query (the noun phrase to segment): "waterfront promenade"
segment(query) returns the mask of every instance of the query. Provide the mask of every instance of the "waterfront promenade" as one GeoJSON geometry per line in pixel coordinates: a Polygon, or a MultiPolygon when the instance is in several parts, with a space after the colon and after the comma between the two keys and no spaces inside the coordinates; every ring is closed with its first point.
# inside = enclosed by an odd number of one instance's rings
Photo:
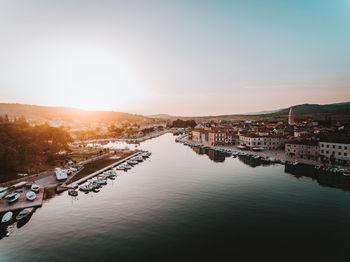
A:
{"type": "MultiPolygon", "coordinates": [[[[287,162],[287,161],[292,162],[297,161],[304,164],[311,165],[319,165],[320,163],[316,161],[311,160],[301,159],[290,157],[286,155],[284,150],[271,150],[259,151],[243,150],[238,148],[237,146],[232,145],[230,146],[210,146],[210,148],[215,149],[223,149],[240,152],[245,153],[249,152],[255,155],[266,158],[268,157],[272,157],[276,159],[277,160],[281,160],[287,162]]],[[[196,144],[202,146],[209,146],[208,143],[201,143],[194,141],[190,139],[186,136],[179,140],[182,142],[187,142],[196,144]]]]}

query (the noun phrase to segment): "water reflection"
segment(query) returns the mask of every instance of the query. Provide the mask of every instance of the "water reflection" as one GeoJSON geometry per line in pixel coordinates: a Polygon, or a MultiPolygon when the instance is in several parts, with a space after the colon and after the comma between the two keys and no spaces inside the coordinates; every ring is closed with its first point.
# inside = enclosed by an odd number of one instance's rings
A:
{"type": "MultiPolygon", "coordinates": [[[[300,164],[296,166],[292,165],[285,165],[284,172],[292,175],[298,179],[302,177],[307,177],[311,178],[317,182],[321,186],[336,188],[348,191],[350,191],[350,178],[337,174],[325,174],[320,171],[315,169],[313,166],[300,164]]],[[[226,157],[231,157],[231,155],[221,151],[217,150],[210,149],[206,147],[194,146],[190,148],[195,152],[200,155],[208,155],[209,159],[215,162],[224,162],[226,157]]],[[[259,159],[255,159],[249,155],[247,156],[237,156],[237,159],[246,165],[253,168],[261,166],[267,166],[265,167],[278,164],[259,159]]]]}
{"type": "Polygon", "coordinates": [[[318,184],[322,186],[334,188],[341,189],[345,191],[350,191],[350,178],[339,174],[327,174],[313,168],[313,166],[300,164],[296,166],[290,165],[286,165],[284,171],[298,179],[305,177],[311,178],[313,180],[317,181],[318,184]]]}
{"type": "Polygon", "coordinates": [[[207,148],[201,147],[191,147],[193,151],[200,155],[206,155],[210,158],[209,159],[215,162],[224,162],[225,160],[225,158],[230,156],[231,155],[220,151],[207,148]]]}

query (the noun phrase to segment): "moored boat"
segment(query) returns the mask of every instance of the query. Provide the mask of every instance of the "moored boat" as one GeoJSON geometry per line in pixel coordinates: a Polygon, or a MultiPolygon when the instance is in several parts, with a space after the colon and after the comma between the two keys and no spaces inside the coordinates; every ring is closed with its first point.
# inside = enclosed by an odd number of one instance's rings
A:
{"type": "Polygon", "coordinates": [[[7,187],[0,187],[0,193],[1,193],[7,190],[9,188],[7,187]]]}
{"type": "Polygon", "coordinates": [[[7,203],[12,203],[16,201],[17,199],[18,201],[18,197],[19,198],[21,194],[18,192],[11,198],[6,200],[7,203]]]}
{"type": "Polygon", "coordinates": [[[32,191],[28,191],[26,194],[26,196],[27,200],[32,201],[36,199],[36,193],[32,191]]]}
{"type": "Polygon", "coordinates": [[[79,187],[80,192],[81,191],[88,192],[93,190],[93,188],[91,184],[87,185],[83,185],[79,187]]]}
{"type": "Polygon", "coordinates": [[[56,175],[56,179],[59,181],[62,181],[67,179],[67,172],[66,172],[60,168],[56,168],[55,171],[56,175]]]}
{"type": "Polygon", "coordinates": [[[36,184],[32,184],[31,189],[32,191],[36,193],[37,192],[39,191],[40,187],[40,186],[36,184]]]}
{"type": "Polygon", "coordinates": [[[4,199],[10,199],[14,197],[17,193],[17,191],[13,191],[15,192],[10,193],[4,197],[6,198],[4,199]]]}
{"type": "Polygon", "coordinates": [[[12,184],[12,188],[13,188],[17,189],[26,185],[28,183],[26,181],[22,181],[22,182],[17,183],[13,185],[12,184]]]}
{"type": "Polygon", "coordinates": [[[19,213],[16,217],[17,222],[18,221],[25,218],[34,212],[34,208],[33,207],[31,208],[26,208],[19,212],[19,213]]]}
{"type": "Polygon", "coordinates": [[[71,196],[78,196],[78,191],[77,191],[72,188],[68,189],[68,194],[71,196]]]}
{"type": "Polygon", "coordinates": [[[2,218],[1,222],[3,223],[7,223],[8,222],[12,219],[13,214],[10,210],[9,212],[5,213],[2,218]]]}

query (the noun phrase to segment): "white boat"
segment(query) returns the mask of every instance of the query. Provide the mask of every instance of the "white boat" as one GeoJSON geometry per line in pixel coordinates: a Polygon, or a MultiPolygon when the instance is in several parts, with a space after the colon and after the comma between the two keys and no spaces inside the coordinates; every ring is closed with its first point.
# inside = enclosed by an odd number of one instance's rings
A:
{"type": "Polygon", "coordinates": [[[22,182],[17,183],[13,185],[11,186],[16,189],[22,187],[26,185],[28,183],[26,181],[22,181],[22,182]]]}
{"type": "Polygon", "coordinates": [[[0,201],[7,193],[7,191],[3,191],[5,192],[1,192],[0,195],[0,201]]]}
{"type": "Polygon", "coordinates": [[[128,159],[127,164],[131,165],[135,165],[138,164],[138,161],[134,160],[129,160],[128,159]]]}
{"type": "Polygon", "coordinates": [[[124,165],[120,165],[115,168],[118,170],[125,170],[126,169],[124,165]]]}
{"type": "Polygon", "coordinates": [[[36,184],[32,184],[31,189],[32,191],[36,193],[37,192],[39,191],[40,187],[40,186],[36,184]]]}
{"type": "Polygon", "coordinates": [[[129,164],[124,164],[125,169],[131,169],[133,167],[129,165],[127,165],[129,164]]]}
{"type": "Polygon", "coordinates": [[[104,179],[101,179],[97,180],[97,183],[100,185],[106,185],[107,183],[108,182],[104,179]]]}
{"type": "Polygon", "coordinates": [[[92,191],[93,190],[93,186],[90,184],[88,185],[83,185],[79,187],[79,190],[86,192],[92,191]]]}
{"type": "Polygon", "coordinates": [[[6,191],[8,188],[9,187],[0,187],[0,193],[6,191]]]}
{"type": "Polygon", "coordinates": [[[27,200],[32,201],[36,199],[36,195],[35,192],[31,191],[28,191],[26,194],[26,196],[27,200]]]}
{"type": "Polygon", "coordinates": [[[5,213],[2,218],[1,222],[3,223],[7,223],[8,222],[12,219],[13,214],[10,210],[9,212],[5,213]]]}
{"type": "Polygon", "coordinates": [[[59,168],[56,168],[56,178],[58,181],[62,181],[67,179],[67,173],[63,170],[59,168]]]}
{"type": "Polygon", "coordinates": [[[28,216],[34,212],[34,208],[33,207],[31,208],[26,208],[19,212],[19,213],[16,217],[17,222],[18,221],[28,216]]]}
{"type": "Polygon", "coordinates": [[[142,156],[138,156],[134,158],[136,159],[135,160],[139,162],[142,162],[144,160],[142,156]]]}

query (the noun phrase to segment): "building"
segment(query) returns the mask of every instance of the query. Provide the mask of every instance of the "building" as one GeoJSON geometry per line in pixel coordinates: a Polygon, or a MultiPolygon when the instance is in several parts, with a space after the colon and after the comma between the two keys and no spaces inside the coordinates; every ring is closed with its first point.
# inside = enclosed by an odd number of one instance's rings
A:
{"type": "Polygon", "coordinates": [[[199,142],[200,144],[201,140],[201,133],[202,129],[198,128],[197,128],[193,130],[192,131],[192,140],[196,142],[199,142]]]}
{"type": "Polygon", "coordinates": [[[320,160],[324,162],[328,162],[340,164],[345,165],[350,165],[350,143],[349,138],[345,139],[340,139],[335,138],[331,139],[321,139],[319,143],[320,147],[320,160]]]}
{"type": "Polygon", "coordinates": [[[290,125],[294,125],[294,118],[293,107],[290,107],[288,119],[288,124],[290,125]]]}
{"type": "Polygon", "coordinates": [[[295,158],[300,159],[312,160],[317,161],[319,157],[319,146],[318,141],[314,140],[303,140],[299,141],[295,141],[287,142],[285,145],[285,152],[287,156],[295,158]]]}
{"type": "Polygon", "coordinates": [[[226,132],[224,130],[218,129],[214,129],[210,131],[209,132],[208,137],[208,141],[210,146],[225,145],[226,143],[226,132]]]}
{"type": "Polygon", "coordinates": [[[241,134],[239,137],[239,144],[243,146],[245,146],[251,150],[255,148],[261,148],[270,150],[274,150],[279,149],[282,145],[284,141],[283,137],[282,136],[274,135],[261,136],[254,134],[241,134]]]}

